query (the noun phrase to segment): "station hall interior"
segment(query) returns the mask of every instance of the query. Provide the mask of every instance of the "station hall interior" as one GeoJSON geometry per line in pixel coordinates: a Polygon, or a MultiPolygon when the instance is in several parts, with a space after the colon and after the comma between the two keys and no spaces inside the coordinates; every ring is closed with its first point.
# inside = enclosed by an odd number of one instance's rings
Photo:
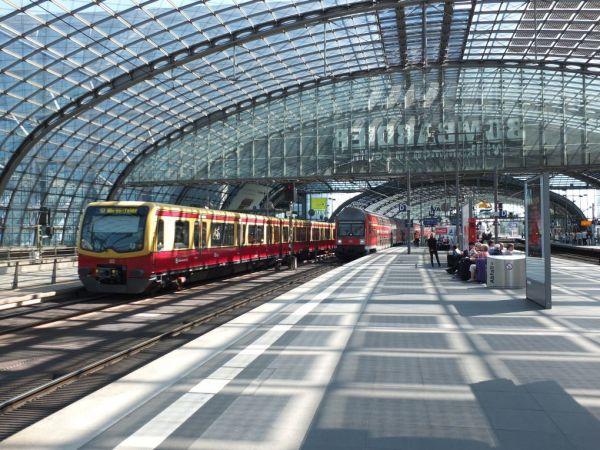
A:
{"type": "Polygon", "coordinates": [[[600,0],[0,0],[0,449],[118,449],[489,450],[598,450],[600,444],[600,0]]]}

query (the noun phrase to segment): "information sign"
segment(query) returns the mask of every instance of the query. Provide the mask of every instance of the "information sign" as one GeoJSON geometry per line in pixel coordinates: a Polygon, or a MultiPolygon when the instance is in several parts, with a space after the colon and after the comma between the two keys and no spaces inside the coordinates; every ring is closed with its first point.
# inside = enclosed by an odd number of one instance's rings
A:
{"type": "Polygon", "coordinates": [[[438,223],[438,219],[436,218],[424,218],[423,221],[423,226],[430,227],[436,226],[438,223]]]}
{"type": "Polygon", "coordinates": [[[547,309],[551,308],[551,283],[550,260],[550,225],[549,178],[548,173],[525,181],[526,245],[526,298],[547,309]]]}

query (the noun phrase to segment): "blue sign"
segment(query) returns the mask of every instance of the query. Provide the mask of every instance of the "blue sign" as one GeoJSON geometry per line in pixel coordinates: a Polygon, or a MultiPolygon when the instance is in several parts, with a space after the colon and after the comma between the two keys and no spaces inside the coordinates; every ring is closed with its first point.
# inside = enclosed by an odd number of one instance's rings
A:
{"type": "Polygon", "coordinates": [[[408,208],[406,204],[399,204],[398,207],[398,211],[401,212],[407,212],[408,210],[408,208]]]}
{"type": "Polygon", "coordinates": [[[436,226],[438,223],[438,219],[436,218],[424,218],[423,221],[423,226],[429,227],[436,226]]]}

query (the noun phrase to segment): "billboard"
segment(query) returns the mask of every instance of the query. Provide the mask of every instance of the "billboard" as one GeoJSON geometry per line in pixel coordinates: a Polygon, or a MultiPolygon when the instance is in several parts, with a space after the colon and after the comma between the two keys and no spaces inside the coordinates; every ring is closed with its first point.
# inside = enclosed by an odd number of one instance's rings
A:
{"type": "Polygon", "coordinates": [[[550,234],[549,199],[549,174],[545,174],[525,181],[526,247],[526,298],[547,309],[551,308],[551,284],[550,261],[550,234]]]}
{"type": "Polygon", "coordinates": [[[321,198],[311,198],[310,201],[310,209],[317,211],[323,211],[327,210],[327,203],[328,199],[325,197],[321,198]]]}

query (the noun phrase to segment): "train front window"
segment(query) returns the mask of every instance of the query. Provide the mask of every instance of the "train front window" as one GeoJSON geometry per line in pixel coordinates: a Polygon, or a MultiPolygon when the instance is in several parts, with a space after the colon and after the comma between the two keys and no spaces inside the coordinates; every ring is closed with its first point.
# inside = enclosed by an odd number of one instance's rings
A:
{"type": "Polygon", "coordinates": [[[360,237],[364,236],[364,224],[359,222],[355,223],[347,222],[340,222],[338,228],[338,236],[341,237],[352,236],[356,236],[360,237]]]}
{"type": "Polygon", "coordinates": [[[102,252],[110,249],[120,253],[138,251],[144,248],[144,237],[148,207],[99,207],[95,206],[87,208],[82,225],[80,245],[82,249],[97,252],[102,252]]]}

